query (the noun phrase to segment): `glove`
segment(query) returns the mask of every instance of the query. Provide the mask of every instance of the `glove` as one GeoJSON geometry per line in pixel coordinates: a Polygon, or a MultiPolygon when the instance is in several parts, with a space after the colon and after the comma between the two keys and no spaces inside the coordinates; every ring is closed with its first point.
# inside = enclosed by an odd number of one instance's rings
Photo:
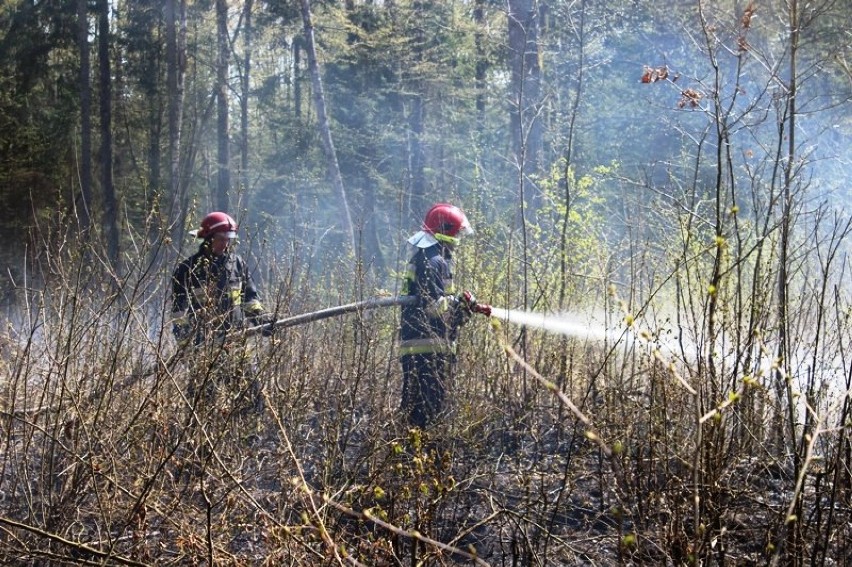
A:
{"type": "Polygon", "coordinates": [[[469,312],[475,312],[475,310],[477,303],[475,296],[469,291],[465,290],[459,295],[458,299],[461,306],[469,312]]]}
{"type": "Polygon", "coordinates": [[[276,320],[275,316],[269,313],[264,313],[253,318],[253,323],[256,325],[263,325],[263,329],[261,331],[261,335],[265,337],[271,337],[275,332],[274,324],[276,320]]]}
{"type": "Polygon", "coordinates": [[[477,313],[485,315],[486,317],[490,317],[492,309],[490,305],[478,303],[472,292],[465,290],[459,297],[460,304],[471,313],[477,313]]]}

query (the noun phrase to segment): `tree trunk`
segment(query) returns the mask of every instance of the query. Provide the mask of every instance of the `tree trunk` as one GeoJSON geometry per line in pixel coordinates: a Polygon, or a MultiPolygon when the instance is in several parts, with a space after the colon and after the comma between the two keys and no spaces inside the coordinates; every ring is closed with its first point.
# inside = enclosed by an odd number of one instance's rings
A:
{"type": "MultiPolygon", "coordinates": [[[[528,308],[529,292],[527,225],[527,212],[528,202],[535,211],[535,200],[527,196],[526,184],[529,174],[534,170],[539,158],[541,131],[537,117],[537,102],[540,89],[540,71],[538,55],[538,44],[537,17],[534,0],[508,0],[508,45],[511,69],[510,125],[518,178],[518,216],[521,236],[522,304],[524,309],[528,308]]],[[[525,356],[527,347],[527,331],[523,328],[520,341],[521,353],[525,356]]],[[[525,371],[522,386],[524,400],[528,395],[528,386],[525,371]]]]}
{"type": "MultiPolygon", "coordinates": [[[[796,406],[797,402],[792,384],[793,369],[790,358],[792,352],[790,330],[789,295],[790,277],[789,273],[791,240],[793,229],[793,190],[798,164],[796,148],[797,88],[797,59],[799,43],[799,20],[797,0],[792,0],[788,3],[789,15],[789,78],[786,115],[787,158],[783,166],[783,189],[778,282],[778,336],[777,359],[779,363],[775,375],[778,391],[786,393],[789,440],[785,445],[792,447],[794,478],[798,478],[803,462],[807,440],[811,434],[806,413],[806,425],[802,429],[800,445],[796,446],[798,433],[797,428],[798,419],[796,406]]],[[[772,564],[776,565],[781,555],[780,549],[784,549],[788,564],[795,565],[801,564],[802,543],[801,530],[802,521],[784,523],[786,536],[777,546],[779,550],[773,557],[772,564]]],[[[802,495],[798,492],[792,509],[795,516],[802,519],[802,495]]]]}
{"type": "Polygon", "coordinates": [[[293,91],[294,117],[299,120],[302,116],[302,79],[300,71],[301,67],[301,55],[303,48],[301,37],[295,37],[292,43],[293,71],[292,79],[293,91]]]}
{"type": "Polygon", "coordinates": [[[92,201],[92,161],[91,138],[91,93],[90,74],[89,31],[87,7],[87,0],[77,0],[78,36],[78,47],[80,58],[79,81],[81,116],[81,141],[79,171],[79,178],[81,194],[80,202],[77,212],[77,216],[81,232],[86,232],[90,229],[91,219],[90,209],[92,201]]]}
{"type": "Polygon", "coordinates": [[[170,203],[168,219],[170,224],[173,241],[179,245],[183,230],[182,223],[178,222],[179,216],[179,192],[178,173],[179,169],[178,154],[180,131],[179,107],[177,92],[178,59],[177,50],[177,31],[175,2],[179,0],[165,0],[166,56],[166,69],[168,120],[168,127],[169,191],[170,203]]]}
{"type": "Polygon", "coordinates": [[[423,145],[424,123],[424,106],[422,94],[415,94],[410,97],[411,106],[408,119],[408,155],[410,207],[415,219],[422,219],[428,208],[429,204],[426,197],[426,185],[424,169],[424,150],[423,145]]]}
{"type": "Polygon", "coordinates": [[[538,41],[538,21],[535,0],[508,0],[508,37],[511,68],[511,85],[510,118],[514,152],[518,166],[525,175],[535,170],[540,159],[542,130],[537,114],[540,94],[541,69],[539,64],[538,41]]]}
{"type": "MultiPolygon", "coordinates": [[[[424,134],[425,130],[425,119],[424,82],[415,72],[406,88],[412,94],[407,97],[410,104],[408,119],[408,155],[410,212],[417,221],[423,218],[430,204],[426,194],[424,134]]],[[[415,30],[412,43],[413,68],[421,67],[425,59],[424,50],[428,40],[423,28],[419,25],[415,30]]],[[[415,19],[424,18],[429,7],[427,2],[419,0],[412,3],[412,13],[415,19]]]]}
{"type": "Polygon", "coordinates": [[[229,41],[227,22],[227,13],[228,9],[227,0],[216,0],[217,37],[218,41],[217,76],[217,161],[218,171],[216,192],[214,201],[216,210],[229,211],[230,169],[229,127],[228,102],[229,41]]]}
{"type": "MultiPolygon", "coordinates": [[[[378,187],[370,170],[363,173],[363,204],[361,217],[361,223],[363,235],[364,255],[364,263],[371,269],[372,273],[380,277],[386,274],[386,265],[379,238],[379,223],[382,216],[376,213],[379,206],[377,195],[378,187]]],[[[363,149],[365,163],[376,163],[375,147],[371,146],[363,149]]]]}
{"type": "Polygon", "coordinates": [[[352,255],[357,255],[357,244],[345,187],[341,175],[326,109],[324,93],[318,63],[309,0],[301,0],[301,7],[308,60],[314,93],[314,97],[322,142],[326,155],[328,174],[341,199],[341,205],[343,212],[344,231],[349,241],[349,245],[352,255]]]}
{"type": "Polygon", "coordinates": [[[146,96],[149,105],[148,112],[148,181],[149,187],[153,194],[157,194],[161,189],[162,174],[161,167],[162,154],[161,147],[162,123],[162,100],[159,79],[158,53],[151,49],[148,55],[147,71],[151,77],[150,85],[146,91],[146,96]]]}
{"type": "Polygon", "coordinates": [[[477,116],[477,125],[478,133],[481,137],[483,132],[485,120],[485,95],[487,71],[489,65],[484,44],[485,38],[484,30],[486,22],[485,20],[484,9],[485,0],[475,0],[473,15],[475,29],[474,38],[476,59],[474,80],[475,92],[475,104],[477,116]]]}
{"type": "Polygon", "coordinates": [[[241,134],[240,139],[240,166],[242,190],[247,191],[249,184],[248,170],[249,166],[249,124],[248,115],[249,105],[252,47],[252,20],[253,0],[245,0],[243,16],[245,51],[243,65],[243,73],[241,78],[240,125],[241,134]]]}
{"type": "Polygon", "coordinates": [[[180,178],[180,158],[182,114],[184,90],[185,56],[185,0],[166,0],[167,74],[167,93],[169,133],[169,168],[170,206],[168,218],[170,223],[172,240],[179,247],[183,238],[187,213],[183,185],[180,178]],[[180,1],[180,30],[178,29],[176,3],[180,1]]]}
{"type": "Polygon", "coordinates": [[[104,217],[103,221],[106,231],[108,257],[116,273],[120,272],[120,253],[118,209],[113,176],[112,119],[112,98],[111,69],[109,49],[110,45],[109,14],[110,5],[109,0],[98,0],[98,50],[100,77],[100,117],[101,141],[100,156],[101,180],[104,211],[104,217]]]}

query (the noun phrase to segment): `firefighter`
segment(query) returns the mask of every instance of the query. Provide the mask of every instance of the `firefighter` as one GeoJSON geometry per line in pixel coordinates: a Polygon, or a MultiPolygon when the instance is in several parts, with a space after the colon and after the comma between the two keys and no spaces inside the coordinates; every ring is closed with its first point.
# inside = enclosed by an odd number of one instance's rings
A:
{"type": "Polygon", "coordinates": [[[206,368],[215,367],[215,372],[194,372],[189,391],[191,401],[202,388],[210,398],[213,389],[223,386],[222,382],[234,382],[230,386],[237,386],[242,398],[249,397],[251,408],[258,412],[263,410],[261,387],[250,367],[244,342],[241,346],[235,337],[228,337],[229,331],[243,328],[248,325],[266,325],[262,334],[269,337],[274,331],[274,316],[266,311],[244,260],[233,250],[237,232],[237,224],[229,214],[216,211],[204,216],[199,229],[190,233],[202,240],[198,252],[181,262],[173,273],[172,296],[173,334],[180,344],[195,347],[195,352],[206,354],[206,368]]]}
{"type": "Polygon", "coordinates": [[[453,250],[459,243],[462,235],[474,233],[467,218],[459,207],[444,203],[437,203],[426,213],[422,228],[407,241],[417,249],[408,264],[402,294],[416,297],[420,300],[402,307],[400,337],[400,355],[403,374],[402,409],[407,416],[410,425],[423,428],[434,422],[442,411],[446,384],[453,367],[459,328],[468,321],[473,312],[491,316],[491,306],[477,302],[473,294],[468,291],[456,294],[453,281],[453,250]]]}

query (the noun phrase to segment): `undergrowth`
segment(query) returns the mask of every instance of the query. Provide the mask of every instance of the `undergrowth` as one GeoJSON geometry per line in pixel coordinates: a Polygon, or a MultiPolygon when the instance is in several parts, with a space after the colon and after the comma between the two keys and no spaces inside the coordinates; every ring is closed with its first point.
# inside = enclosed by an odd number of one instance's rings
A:
{"type": "MultiPolygon", "coordinates": [[[[850,557],[849,445],[843,427],[826,427],[800,478],[775,444],[773,395],[756,380],[733,398],[710,400],[684,386],[701,381],[695,372],[683,375],[645,344],[597,345],[531,332],[524,357],[516,353],[517,329],[472,320],[461,341],[458,369],[448,387],[448,413],[428,431],[410,430],[397,411],[401,378],[394,350],[396,311],[367,312],[282,330],[271,338],[238,338],[202,349],[179,350],[170,337],[163,274],[137,268],[124,280],[109,279],[94,260],[48,262],[40,291],[22,290],[23,310],[10,321],[3,338],[3,402],[0,431],[0,559],[4,564],[179,565],[686,565],[761,564],[780,556],[786,564],[828,564],[829,558],[850,557]],[[246,381],[224,377],[222,357],[237,353],[263,386],[264,406],[258,413],[244,406],[246,381]],[[792,524],[800,536],[781,549],[777,535],[792,524]],[[788,513],[791,502],[799,502],[797,518],[788,513]],[[190,387],[207,381],[217,388],[190,387]]],[[[291,304],[282,296],[267,299],[280,315],[290,314],[291,304]]],[[[329,298],[307,295],[301,301],[327,307],[329,298]]],[[[341,282],[340,303],[350,300],[341,282]]]]}

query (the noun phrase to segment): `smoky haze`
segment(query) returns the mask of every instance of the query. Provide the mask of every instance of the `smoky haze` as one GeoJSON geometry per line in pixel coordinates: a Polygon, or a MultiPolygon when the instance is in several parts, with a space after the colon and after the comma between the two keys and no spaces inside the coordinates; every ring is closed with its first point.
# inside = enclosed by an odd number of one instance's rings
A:
{"type": "MultiPolygon", "coordinates": [[[[731,166],[721,179],[744,217],[764,213],[779,185],[778,165],[783,167],[788,149],[780,142],[786,118],[780,102],[787,92],[788,71],[779,58],[784,53],[783,28],[770,8],[762,9],[744,31],[736,12],[723,5],[706,15],[707,27],[702,30],[697,13],[661,14],[640,3],[636,18],[597,14],[589,7],[581,42],[578,32],[548,27],[539,47],[547,64],[540,79],[548,84],[548,94],[540,108],[548,114],[541,173],[525,180],[525,194],[531,203],[545,203],[560,195],[544,185],[558,159],[566,155],[570,122],[571,166],[579,174],[615,166],[598,180],[599,207],[612,221],[604,228],[609,238],[637,237],[647,232],[660,208],[687,208],[706,222],[713,216],[711,194],[717,183],[719,147],[731,166]],[[641,82],[646,69],[666,69],[666,78],[650,83],[641,82]],[[717,141],[717,125],[723,122],[725,141],[717,141]]],[[[351,52],[325,64],[325,79],[338,147],[338,160],[349,195],[362,259],[376,270],[381,286],[405,254],[404,238],[417,227],[427,204],[443,200],[456,202],[489,223],[497,223],[511,230],[517,227],[519,190],[504,112],[512,103],[506,99],[509,77],[494,65],[486,76],[496,87],[485,91],[485,126],[476,128],[465,113],[474,112],[471,99],[447,90],[466,86],[461,64],[449,65],[444,77],[422,77],[401,71],[398,61],[360,46],[351,52]]],[[[302,139],[286,143],[259,168],[258,195],[249,198],[248,220],[281,239],[276,249],[292,249],[297,242],[301,261],[315,265],[318,273],[334,267],[345,247],[339,196],[329,193],[322,167],[307,168],[302,139]]],[[[839,210],[848,210],[849,149],[852,133],[848,112],[849,84],[821,50],[801,49],[796,134],[796,182],[809,204],[825,201],[839,210]]],[[[559,6],[546,21],[578,24],[578,13],[559,6]]],[[[653,239],[662,239],[673,226],[653,226],[653,239]]],[[[464,31],[450,27],[446,41],[457,39],[464,31]]],[[[363,18],[372,13],[364,6],[363,18]]]]}

